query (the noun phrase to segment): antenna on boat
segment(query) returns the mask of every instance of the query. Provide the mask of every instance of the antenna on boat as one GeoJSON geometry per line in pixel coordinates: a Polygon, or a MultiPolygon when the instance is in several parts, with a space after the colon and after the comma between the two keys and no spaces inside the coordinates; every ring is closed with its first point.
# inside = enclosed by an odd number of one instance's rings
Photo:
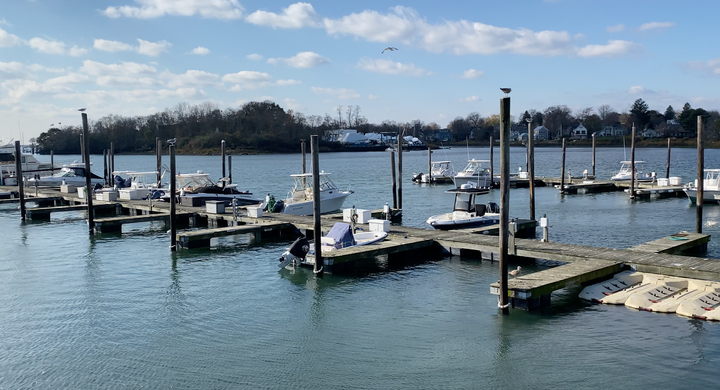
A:
{"type": "Polygon", "coordinates": [[[625,136],[623,133],[623,145],[624,159],[622,160],[627,161],[626,153],[625,136]]]}

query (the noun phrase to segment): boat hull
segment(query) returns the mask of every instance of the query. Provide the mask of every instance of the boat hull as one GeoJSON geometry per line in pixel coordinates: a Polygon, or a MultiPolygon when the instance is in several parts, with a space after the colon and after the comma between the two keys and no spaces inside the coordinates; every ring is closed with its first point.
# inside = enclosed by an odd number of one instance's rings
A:
{"type": "Polygon", "coordinates": [[[436,218],[431,217],[427,222],[429,224],[435,229],[440,230],[450,230],[461,229],[474,228],[499,224],[499,217],[492,217],[484,216],[482,217],[478,217],[459,220],[436,218]]]}
{"type": "MultiPolygon", "coordinates": [[[[716,203],[719,201],[715,197],[715,195],[720,195],[720,190],[712,190],[704,189],[703,194],[703,203],[716,203]]],[[[691,188],[685,188],[684,191],[690,200],[691,203],[696,204],[697,202],[697,189],[691,188]]]]}
{"type": "MultiPolygon", "coordinates": [[[[299,215],[313,215],[313,202],[309,201],[292,203],[288,203],[288,200],[283,200],[285,207],[282,212],[286,214],[299,215]]],[[[321,213],[329,213],[340,209],[349,195],[351,193],[339,193],[338,195],[330,198],[325,198],[321,200],[321,213]]]]}

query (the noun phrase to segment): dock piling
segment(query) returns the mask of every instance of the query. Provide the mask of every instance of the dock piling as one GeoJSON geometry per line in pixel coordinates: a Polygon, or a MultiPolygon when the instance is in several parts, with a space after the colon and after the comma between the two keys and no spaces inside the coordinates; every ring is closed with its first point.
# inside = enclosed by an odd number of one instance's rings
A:
{"type": "Polygon", "coordinates": [[[704,196],[704,154],[703,131],[703,125],[702,116],[698,115],[697,118],[697,178],[696,209],[696,233],[702,233],[703,210],[704,196]]]}
{"type": "Polygon", "coordinates": [[[51,175],[55,174],[54,173],[54,150],[52,150],[50,151],[51,175]]]}
{"type": "Polygon", "coordinates": [[[397,149],[398,153],[398,170],[397,191],[398,205],[398,209],[402,209],[402,151],[402,136],[398,136],[398,145],[397,149]]]}
{"type": "Polygon", "coordinates": [[[314,246],[315,256],[314,273],[320,277],[323,277],[323,260],[321,248],[321,238],[322,234],[321,229],[321,210],[320,187],[320,183],[319,176],[320,172],[319,165],[319,150],[318,135],[311,135],[311,157],[312,161],[311,165],[312,169],[313,203],[313,224],[314,246]]]}
{"type": "Polygon", "coordinates": [[[560,188],[560,194],[564,194],[565,192],[565,173],[566,151],[566,140],[564,137],[562,140],[562,159],[561,170],[560,181],[561,179],[560,188]]]}
{"type": "Polygon", "coordinates": [[[595,177],[596,157],[595,141],[595,137],[596,133],[593,133],[592,136],[592,173],[594,179],[595,177]]]}
{"type": "Polygon", "coordinates": [[[432,156],[432,151],[430,147],[428,147],[428,183],[432,183],[432,161],[431,154],[432,156]]]}
{"type": "Polygon", "coordinates": [[[500,294],[499,305],[503,314],[509,314],[508,279],[508,243],[509,213],[509,160],[510,150],[509,146],[510,120],[510,97],[502,97],[500,103],[500,138],[501,178],[500,182],[501,186],[501,195],[499,245],[500,294]]]}
{"type": "Polygon", "coordinates": [[[532,120],[528,119],[528,166],[529,188],[530,216],[528,217],[532,220],[535,220],[535,194],[534,171],[534,134],[532,134],[532,120]]]}
{"type": "MultiPolygon", "coordinates": [[[[305,141],[303,138],[301,141],[301,145],[302,165],[302,169],[301,173],[304,174],[306,173],[306,148],[305,141]]],[[[307,178],[303,177],[303,188],[307,187],[306,186],[306,179],[307,178]]]]}
{"type": "Polygon", "coordinates": [[[491,180],[490,187],[494,187],[494,167],[493,140],[493,136],[489,136],[490,148],[490,176],[491,180]]]}
{"type": "Polygon", "coordinates": [[[162,166],[162,145],[159,137],[156,137],[156,155],[157,187],[161,188],[162,166]]]}
{"type": "Polygon", "coordinates": [[[107,149],[103,149],[103,176],[105,183],[106,187],[108,184],[109,186],[111,181],[109,179],[110,175],[108,171],[107,160],[107,149]]]}
{"type": "Polygon", "coordinates": [[[94,234],[95,226],[94,219],[93,196],[93,190],[91,182],[91,165],[89,157],[89,128],[87,114],[83,112],[81,115],[82,116],[83,134],[83,157],[85,165],[85,177],[86,191],[85,195],[87,203],[88,222],[89,232],[90,236],[94,234]]]}
{"type": "Polygon", "coordinates": [[[635,199],[635,180],[636,176],[635,165],[635,144],[634,146],[636,132],[635,128],[635,124],[633,123],[631,135],[631,170],[630,199],[633,200],[635,199]]]}
{"type": "Polygon", "coordinates": [[[542,218],[540,220],[540,225],[542,229],[543,233],[542,243],[543,242],[549,242],[549,230],[548,219],[545,213],[542,218]]]}
{"type": "Polygon", "coordinates": [[[670,167],[671,147],[671,141],[669,137],[667,140],[667,155],[666,174],[666,178],[669,179],[670,171],[670,167]]]}
{"type": "MultiPolygon", "coordinates": [[[[221,140],[221,148],[222,168],[222,177],[224,180],[227,176],[226,175],[226,144],[225,140],[221,140]]],[[[221,186],[225,187],[225,182],[223,179],[222,183],[224,184],[221,186]]]]}
{"type": "Polygon", "coordinates": [[[20,202],[21,220],[25,221],[26,217],[26,209],[24,191],[24,187],[22,169],[22,158],[20,141],[15,141],[15,155],[16,175],[20,202]]]}
{"type": "Polygon", "coordinates": [[[175,149],[175,144],[170,142],[169,146],[170,168],[170,183],[169,187],[170,197],[170,220],[169,218],[171,240],[170,251],[177,251],[176,222],[175,218],[176,216],[176,204],[177,200],[176,195],[176,172],[175,149]]]}
{"type": "Polygon", "coordinates": [[[110,145],[109,165],[109,172],[115,172],[114,159],[114,142],[111,142],[110,145]]]}
{"type": "Polygon", "coordinates": [[[395,152],[391,151],[390,153],[391,167],[392,193],[393,199],[393,208],[397,210],[397,183],[396,179],[395,156],[395,152]]]}
{"type": "Polygon", "coordinates": [[[230,155],[227,156],[228,174],[228,184],[232,184],[232,156],[230,155]]]}

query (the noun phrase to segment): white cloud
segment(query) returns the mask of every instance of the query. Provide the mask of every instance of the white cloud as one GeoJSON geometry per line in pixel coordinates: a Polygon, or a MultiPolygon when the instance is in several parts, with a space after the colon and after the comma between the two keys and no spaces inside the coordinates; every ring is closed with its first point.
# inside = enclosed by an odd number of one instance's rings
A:
{"type": "Polygon", "coordinates": [[[133,46],[124,42],[116,41],[101,39],[95,39],[94,41],[93,48],[97,50],[105,51],[109,52],[128,51],[133,50],[133,46]]]}
{"type": "Polygon", "coordinates": [[[328,59],[316,53],[312,52],[301,52],[296,55],[292,57],[288,58],[268,58],[267,63],[276,65],[279,64],[284,64],[291,67],[298,68],[310,68],[320,66],[329,63],[328,59]]]}
{"type": "Polygon", "coordinates": [[[372,100],[380,97],[377,95],[369,94],[368,97],[368,99],[372,100]]]}
{"type": "Polygon", "coordinates": [[[312,5],[308,3],[299,2],[282,9],[282,13],[278,14],[271,12],[258,10],[249,15],[246,19],[249,23],[277,28],[300,28],[308,26],[312,27],[319,26],[317,15],[312,5]]]}
{"type": "Polygon", "coordinates": [[[668,28],[673,27],[677,24],[673,22],[651,22],[649,23],[643,23],[638,29],[639,31],[658,30],[663,30],[668,28]]]}
{"type": "Polygon", "coordinates": [[[208,85],[215,85],[219,86],[222,85],[218,83],[219,75],[199,70],[189,70],[182,74],[175,74],[168,72],[164,72],[161,76],[161,78],[168,80],[166,84],[170,88],[196,87],[208,85]]]}
{"type": "Polygon", "coordinates": [[[356,99],[362,97],[355,90],[342,88],[338,89],[326,88],[315,87],[311,87],[312,92],[319,94],[325,94],[335,96],[340,99],[356,99]]]}
{"type": "Polygon", "coordinates": [[[246,58],[247,58],[253,61],[259,61],[263,59],[263,56],[259,54],[254,53],[246,56],[246,58]]]}
{"type": "Polygon", "coordinates": [[[296,111],[302,111],[306,108],[295,99],[291,98],[285,98],[284,101],[285,108],[296,111]]]}
{"type": "Polygon", "coordinates": [[[459,102],[475,102],[480,100],[481,99],[477,96],[473,95],[474,96],[470,96],[460,99],[456,100],[459,102]]]}
{"type": "Polygon", "coordinates": [[[131,62],[123,62],[119,64],[106,64],[89,60],[85,60],[80,71],[94,78],[97,85],[106,86],[154,86],[162,84],[154,78],[157,74],[157,70],[153,66],[131,62]]]}
{"type": "Polygon", "coordinates": [[[200,47],[197,47],[192,50],[192,54],[199,55],[206,55],[210,53],[210,50],[204,47],[200,47]]]}
{"type": "Polygon", "coordinates": [[[22,63],[15,61],[11,62],[0,62],[0,75],[3,75],[2,79],[15,78],[22,77],[26,77],[27,73],[22,63]]]}
{"type": "Polygon", "coordinates": [[[222,77],[222,81],[229,83],[234,84],[230,89],[232,91],[239,91],[249,89],[257,88],[269,85],[271,82],[272,78],[268,73],[253,71],[242,71],[235,73],[227,74],[222,77]]]}
{"type": "Polygon", "coordinates": [[[713,59],[706,61],[695,61],[688,63],[688,69],[692,70],[704,72],[715,75],[720,75],[720,58],[715,58],[717,59],[713,59]]]}
{"type": "Polygon", "coordinates": [[[90,78],[86,74],[74,73],[69,73],[69,74],[49,79],[45,83],[48,85],[57,85],[61,86],[86,82],[90,82],[90,78]]]}
{"type": "Polygon", "coordinates": [[[413,64],[403,64],[399,62],[394,62],[389,60],[364,58],[360,60],[357,66],[365,70],[379,73],[388,74],[414,76],[421,76],[430,75],[433,73],[417,67],[413,64]]]}
{"type": "Polygon", "coordinates": [[[301,84],[302,82],[298,80],[288,79],[286,80],[278,80],[276,83],[276,85],[280,86],[297,85],[301,84]]]}
{"type": "Polygon", "coordinates": [[[616,32],[620,32],[624,30],[625,29],[625,25],[623,24],[616,24],[618,25],[608,26],[606,29],[607,31],[612,33],[616,32]]]}
{"type": "Polygon", "coordinates": [[[73,47],[68,50],[67,54],[74,57],[78,57],[87,54],[88,50],[84,48],[81,48],[75,45],[73,47]]]}
{"type": "Polygon", "coordinates": [[[164,40],[163,41],[153,42],[146,41],[141,39],[137,39],[139,43],[139,47],[136,47],[136,51],[140,54],[149,56],[156,57],[163,53],[168,51],[172,44],[164,40]]]}
{"type": "Polygon", "coordinates": [[[389,14],[381,14],[377,11],[367,10],[360,13],[354,13],[335,20],[326,18],[322,21],[328,34],[335,35],[349,35],[375,42],[398,42],[409,43],[414,36],[419,34],[419,26],[428,24],[420,19],[416,11],[409,8],[399,6],[393,8],[393,13],[389,14]]]}
{"type": "Polygon", "coordinates": [[[469,69],[465,71],[461,77],[467,79],[472,79],[481,77],[484,75],[484,71],[482,71],[474,69],[469,69]]]}
{"type": "Polygon", "coordinates": [[[238,19],[242,17],[243,9],[238,0],[135,0],[141,7],[135,7],[126,5],[117,7],[113,6],[107,7],[102,13],[109,18],[129,17],[145,19],[161,17],[166,15],[177,16],[192,16],[199,15],[205,18],[224,19],[222,20],[238,19]]]}
{"type": "Polygon", "coordinates": [[[628,41],[620,40],[611,40],[605,45],[588,45],[578,50],[577,54],[581,57],[596,57],[600,56],[605,57],[613,57],[623,55],[636,50],[640,50],[640,45],[628,41]]]}
{"type": "Polygon", "coordinates": [[[18,36],[11,34],[4,30],[5,29],[0,28],[0,47],[9,47],[19,45],[22,41],[18,36]]]}
{"type": "Polygon", "coordinates": [[[41,38],[36,37],[29,40],[29,45],[36,50],[41,53],[50,54],[65,54],[65,43],[53,40],[52,41],[41,38]]]}
{"type": "Polygon", "coordinates": [[[646,92],[646,88],[642,86],[633,86],[629,89],[629,93],[632,94],[640,94],[644,92],[646,92]]]}

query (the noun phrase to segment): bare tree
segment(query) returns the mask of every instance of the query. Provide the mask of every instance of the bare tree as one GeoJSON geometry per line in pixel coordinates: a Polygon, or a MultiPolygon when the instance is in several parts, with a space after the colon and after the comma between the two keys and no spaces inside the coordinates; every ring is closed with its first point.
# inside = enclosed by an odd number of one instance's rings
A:
{"type": "Polygon", "coordinates": [[[605,104],[598,106],[598,116],[599,116],[601,120],[603,125],[609,125],[608,121],[610,114],[614,112],[614,109],[609,105],[605,104]]]}
{"type": "Polygon", "coordinates": [[[589,107],[582,109],[576,113],[575,117],[578,121],[582,123],[583,122],[591,115],[593,115],[593,111],[594,111],[592,107],[589,107]]]}
{"type": "Polygon", "coordinates": [[[343,117],[342,113],[343,109],[343,106],[340,105],[336,107],[336,110],[338,115],[337,128],[339,129],[343,128],[343,117]]]}

